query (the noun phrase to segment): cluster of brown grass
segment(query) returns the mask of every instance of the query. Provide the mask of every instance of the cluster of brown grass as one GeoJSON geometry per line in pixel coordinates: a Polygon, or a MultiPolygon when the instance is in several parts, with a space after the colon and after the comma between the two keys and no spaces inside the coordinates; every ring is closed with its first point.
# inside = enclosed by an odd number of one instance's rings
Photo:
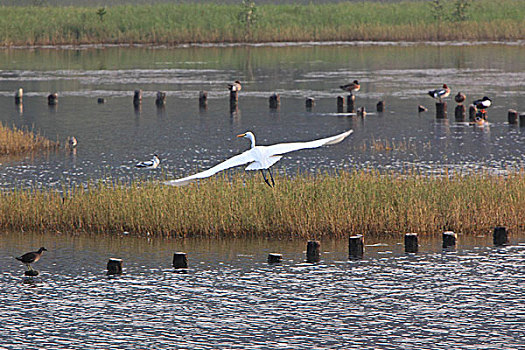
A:
{"type": "Polygon", "coordinates": [[[259,177],[249,173],[237,173],[229,178],[217,177],[183,187],[171,187],[156,183],[137,183],[130,186],[101,184],[61,191],[33,189],[8,190],[0,194],[0,228],[14,230],[117,233],[127,231],[132,234],[186,237],[195,236],[212,237],[340,237],[351,234],[361,233],[381,235],[414,232],[422,234],[433,234],[448,230],[469,234],[485,233],[500,225],[513,230],[522,230],[525,219],[525,173],[514,173],[509,175],[427,176],[413,172],[380,174],[374,171],[359,171],[289,177],[276,176],[277,186],[273,189],[266,186],[259,177]]]}
{"type": "Polygon", "coordinates": [[[37,151],[57,149],[59,145],[58,142],[51,141],[44,137],[31,131],[15,128],[17,127],[9,128],[0,123],[0,156],[19,155],[37,151]]]}

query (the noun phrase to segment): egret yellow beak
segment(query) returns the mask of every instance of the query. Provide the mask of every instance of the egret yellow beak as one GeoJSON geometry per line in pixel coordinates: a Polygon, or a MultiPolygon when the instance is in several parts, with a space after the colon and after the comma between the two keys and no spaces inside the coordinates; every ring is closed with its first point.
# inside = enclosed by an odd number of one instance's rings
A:
{"type": "Polygon", "coordinates": [[[246,136],[246,133],[241,134],[237,135],[237,137],[242,137],[246,136]]]}

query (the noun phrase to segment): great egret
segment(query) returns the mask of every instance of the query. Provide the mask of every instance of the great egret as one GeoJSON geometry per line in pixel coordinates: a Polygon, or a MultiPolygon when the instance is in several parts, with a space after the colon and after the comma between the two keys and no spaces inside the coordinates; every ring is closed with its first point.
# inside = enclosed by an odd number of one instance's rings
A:
{"type": "Polygon", "coordinates": [[[490,107],[492,105],[492,101],[489,97],[485,96],[481,99],[475,100],[473,103],[476,107],[477,108],[484,112],[485,112],[485,109],[490,107]]]}
{"type": "Polygon", "coordinates": [[[148,161],[142,161],[136,164],[135,166],[138,168],[145,168],[152,169],[157,168],[160,163],[160,159],[157,154],[154,154],[152,159],[148,161]]]}
{"type": "Polygon", "coordinates": [[[358,81],[359,80],[354,80],[353,82],[345,85],[341,85],[340,88],[344,91],[350,92],[351,93],[356,92],[360,90],[360,85],[358,81]]]}
{"type": "Polygon", "coordinates": [[[179,179],[164,182],[166,185],[179,186],[185,185],[196,179],[200,179],[209,177],[223,170],[249,163],[245,170],[260,170],[266,183],[272,188],[275,184],[270,167],[281,159],[283,154],[303,149],[315,148],[323,146],[336,144],[342,141],[354,131],[352,129],[345,132],[334,136],[306,142],[300,142],[282,143],[266,146],[256,146],[254,133],[248,132],[236,136],[249,139],[251,143],[251,148],[244,152],[226,160],[209,169],[190,176],[179,179]],[[270,174],[271,184],[265,174],[265,169],[270,174]]]}
{"type": "Polygon", "coordinates": [[[235,83],[229,83],[228,85],[228,89],[231,91],[241,91],[242,87],[241,82],[238,80],[237,80],[233,82],[235,83]]]}
{"type": "Polygon", "coordinates": [[[447,97],[449,96],[451,91],[447,84],[443,84],[443,87],[440,89],[432,90],[428,92],[428,95],[442,102],[442,99],[447,97]]]}
{"type": "Polygon", "coordinates": [[[15,258],[23,263],[27,266],[28,270],[33,270],[30,264],[37,262],[41,257],[43,253],[43,251],[47,251],[47,249],[43,247],[41,247],[38,251],[34,252],[30,252],[23,255],[19,257],[15,257],[15,258]]]}

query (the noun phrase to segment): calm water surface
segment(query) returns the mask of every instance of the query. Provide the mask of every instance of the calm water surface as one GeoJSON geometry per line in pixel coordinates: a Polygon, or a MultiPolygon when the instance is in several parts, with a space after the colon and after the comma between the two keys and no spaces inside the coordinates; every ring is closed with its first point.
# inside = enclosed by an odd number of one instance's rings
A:
{"type": "Polygon", "coordinates": [[[348,261],[346,241],[322,241],[322,261],[318,264],[305,264],[305,241],[232,240],[154,240],[124,236],[82,236],[3,233],[0,238],[0,349],[144,349],[489,349],[524,349],[525,303],[524,282],[525,237],[512,237],[511,244],[505,247],[491,247],[491,236],[460,237],[456,250],[442,251],[439,240],[427,238],[422,240],[419,254],[404,254],[401,239],[367,240],[365,260],[348,261]],[[35,266],[42,273],[36,279],[22,278],[24,267],[12,257],[44,244],[49,250],[35,266]],[[190,269],[185,273],[176,272],[170,266],[174,251],[188,251],[190,269]],[[124,259],[124,275],[116,277],[105,276],[105,264],[110,256],[124,259]],[[269,265],[265,262],[268,252],[281,252],[284,258],[281,265],[269,265]]]}
{"type": "Polygon", "coordinates": [[[123,180],[141,177],[163,178],[188,175],[199,169],[205,168],[246,149],[249,145],[234,135],[249,130],[254,131],[260,144],[314,139],[339,133],[351,128],[356,131],[348,140],[333,147],[301,151],[286,156],[276,167],[276,171],[287,172],[366,168],[393,169],[418,168],[424,171],[440,173],[443,169],[504,171],[523,168],[525,129],[507,125],[508,108],[525,110],[525,45],[521,43],[506,44],[384,45],[296,45],[157,48],[139,47],[133,48],[109,47],[18,49],[0,50],[0,120],[6,124],[32,128],[51,138],[64,142],[70,134],[77,137],[79,145],[75,155],[64,150],[43,156],[0,159],[0,186],[7,188],[19,185],[61,188],[63,183],[81,183],[109,176],[123,180]],[[489,111],[490,127],[480,128],[454,122],[452,97],[448,99],[449,120],[437,121],[434,117],[434,101],[425,93],[448,82],[453,94],[463,90],[469,102],[488,94],[495,103],[489,111]],[[358,78],[363,85],[355,103],[373,113],[378,100],[386,101],[386,112],[382,114],[369,113],[365,118],[336,114],[336,97],[341,94],[338,86],[358,78]],[[243,81],[238,111],[230,111],[226,84],[236,79],[243,81]],[[160,169],[147,172],[135,170],[134,165],[139,160],[149,159],[155,151],[163,160],[160,169]],[[144,89],[144,100],[141,110],[134,110],[131,102],[133,89],[144,89]],[[271,112],[268,107],[268,97],[275,92],[281,94],[281,109],[271,112]],[[198,109],[198,94],[201,89],[209,92],[209,107],[205,112],[198,109]],[[155,94],[159,89],[168,93],[167,105],[159,110],[154,103],[155,94]],[[48,109],[46,98],[49,92],[59,92],[59,105],[48,109]],[[23,107],[14,105],[14,91],[20,87],[25,91],[23,107]],[[312,112],[305,111],[305,97],[314,97],[317,102],[312,112]],[[430,112],[417,114],[418,104],[426,105],[430,112]],[[108,103],[97,105],[97,97],[105,97],[108,103]],[[379,149],[373,146],[386,145],[390,150],[379,149]]]}

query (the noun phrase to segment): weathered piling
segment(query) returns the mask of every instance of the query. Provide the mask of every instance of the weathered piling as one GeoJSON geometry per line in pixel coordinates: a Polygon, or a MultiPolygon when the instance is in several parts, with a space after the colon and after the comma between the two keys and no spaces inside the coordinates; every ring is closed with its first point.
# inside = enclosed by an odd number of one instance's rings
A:
{"type": "Polygon", "coordinates": [[[231,90],[230,93],[230,109],[236,109],[234,108],[238,106],[238,91],[236,90],[231,90]]]}
{"type": "Polygon", "coordinates": [[[349,259],[359,259],[363,258],[364,254],[364,236],[362,235],[355,235],[349,237],[349,259]]]}
{"type": "Polygon", "coordinates": [[[202,109],[207,109],[208,105],[208,92],[206,91],[200,91],[199,94],[199,108],[202,109]]]}
{"type": "Polygon", "coordinates": [[[344,113],[345,101],[345,100],[343,96],[338,96],[337,99],[337,113],[344,113]]]}
{"type": "Polygon", "coordinates": [[[457,121],[461,121],[461,122],[466,120],[466,106],[462,104],[460,104],[455,107],[455,120],[457,121]]]}
{"type": "Polygon", "coordinates": [[[136,108],[137,107],[142,104],[142,90],[140,89],[134,91],[133,104],[136,108]]]}
{"type": "Polygon", "coordinates": [[[477,109],[475,105],[470,105],[469,108],[469,121],[471,121],[471,122],[475,120],[477,112],[477,109]]]}
{"type": "Polygon", "coordinates": [[[174,268],[188,268],[188,263],[187,254],[183,252],[175,252],[173,256],[173,260],[172,264],[174,268]]]}
{"type": "Polygon", "coordinates": [[[58,101],[58,92],[57,94],[56,92],[49,95],[48,96],[48,105],[52,106],[57,105],[58,101]]]}
{"type": "Polygon", "coordinates": [[[312,109],[315,105],[315,99],[311,97],[307,97],[305,101],[305,106],[307,110],[312,110],[312,109]]]}
{"type": "Polygon", "coordinates": [[[507,227],[495,227],[493,233],[493,244],[497,246],[504,245],[508,243],[508,232],[506,228],[507,227]]]}
{"type": "Polygon", "coordinates": [[[347,97],[347,112],[350,113],[355,113],[355,99],[356,101],[355,95],[351,94],[350,93],[347,97]]]}
{"type": "Polygon", "coordinates": [[[518,118],[519,114],[516,110],[512,109],[509,109],[508,112],[508,123],[512,125],[514,125],[518,123],[518,118]]]}
{"type": "Polygon", "coordinates": [[[107,273],[108,275],[117,274],[122,274],[123,270],[122,265],[122,259],[110,258],[107,264],[107,273]]]}
{"type": "Polygon", "coordinates": [[[282,256],[281,254],[273,253],[269,253],[268,258],[267,260],[269,264],[274,264],[283,262],[282,261],[282,256]]]}
{"type": "Polygon", "coordinates": [[[376,108],[377,112],[381,113],[384,112],[385,106],[385,102],[383,100],[379,101],[376,105],[376,108]]]}
{"type": "Polygon", "coordinates": [[[22,104],[23,100],[23,90],[24,89],[20,88],[16,91],[15,96],[15,104],[17,105],[22,104]]]}
{"type": "Polygon", "coordinates": [[[165,106],[166,102],[167,95],[166,92],[158,91],[157,91],[155,103],[157,107],[160,107],[165,106]]]}
{"type": "Polygon", "coordinates": [[[320,242],[318,241],[309,241],[307,244],[306,261],[310,263],[320,262],[320,242]]]}
{"type": "Polygon", "coordinates": [[[417,233],[407,233],[404,238],[405,252],[408,253],[417,253],[418,251],[418,237],[417,233]]]}
{"type": "Polygon", "coordinates": [[[278,109],[280,106],[280,95],[275,93],[269,97],[269,108],[272,109],[278,109]]]}
{"type": "Polygon", "coordinates": [[[98,104],[104,104],[106,101],[106,99],[104,98],[98,98],[97,101],[98,104]]]}
{"type": "Polygon", "coordinates": [[[442,235],[442,246],[443,248],[456,247],[457,235],[455,232],[451,231],[444,231],[442,235]]]}
{"type": "Polygon", "coordinates": [[[521,113],[519,116],[519,126],[521,127],[525,127],[525,113],[521,113]]]}
{"type": "Polygon", "coordinates": [[[440,101],[436,102],[436,118],[439,119],[443,119],[447,118],[447,103],[444,101],[440,101]]]}

